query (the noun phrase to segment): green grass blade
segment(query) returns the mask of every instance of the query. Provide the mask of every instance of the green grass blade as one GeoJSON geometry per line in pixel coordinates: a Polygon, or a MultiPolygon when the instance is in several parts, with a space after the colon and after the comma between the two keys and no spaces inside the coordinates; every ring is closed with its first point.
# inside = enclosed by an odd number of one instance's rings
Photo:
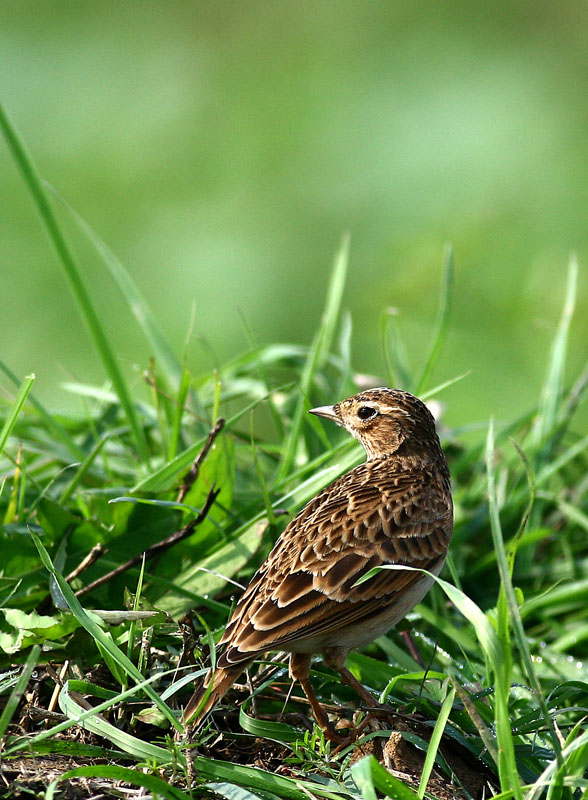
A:
{"type": "Polygon", "coordinates": [[[178,387],[171,429],[168,458],[170,460],[176,457],[180,440],[180,436],[182,428],[182,421],[185,408],[185,404],[189,394],[192,382],[191,376],[187,369],[183,368],[178,387]]]}
{"type": "Polygon", "coordinates": [[[414,682],[422,685],[425,680],[435,680],[443,681],[447,679],[447,674],[429,670],[425,671],[421,670],[420,672],[403,672],[396,675],[390,679],[384,689],[381,693],[379,699],[380,703],[385,703],[388,696],[392,691],[396,685],[402,682],[414,682]]]}
{"type": "Polygon", "coordinates": [[[376,800],[377,796],[376,789],[386,796],[394,800],[414,800],[417,796],[414,791],[389,772],[377,761],[373,755],[369,755],[356,762],[351,768],[351,774],[360,792],[361,800],[376,800]]]}
{"type": "Polygon", "coordinates": [[[491,529],[501,583],[497,605],[497,633],[502,645],[503,659],[490,661],[495,680],[495,718],[499,757],[498,764],[501,786],[510,786],[514,791],[517,798],[521,798],[520,780],[517,769],[509,709],[509,700],[512,664],[509,618],[509,612],[518,613],[518,608],[511,581],[507,558],[501,531],[493,468],[494,450],[493,425],[491,421],[489,428],[486,451],[487,487],[491,529]],[[513,603],[517,611],[512,608],[513,603]]]}
{"type": "Polygon", "coordinates": [[[552,345],[550,361],[546,378],[543,388],[539,411],[534,428],[534,439],[537,444],[541,443],[546,435],[553,430],[557,420],[557,413],[563,387],[565,366],[570,326],[575,307],[577,287],[578,265],[576,258],[572,256],[569,264],[565,299],[558,328],[552,345]]]}
{"type": "Polygon", "coordinates": [[[31,649],[17,682],[12,691],[7,701],[0,717],[0,740],[1,742],[7,727],[10,723],[13,716],[26,689],[30,678],[36,666],[40,653],[41,649],[39,645],[34,645],[31,649]]]}
{"type": "MultiPolygon", "coordinates": [[[[585,739],[583,744],[581,744],[570,751],[566,759],[562,760],[548,794],[548,800],[554,800],[555,791],[555,787],[558,787],[559,791],[557,796],[561,797],[563,794],[560,787],[565,785],[566,778],[571,781],[577,781],[582,780],[588,768],[588,740],[585,739]]],[[[572,745],[583,732],[585,725],[579,722],[567,737],[566,742],[566,746],[572,745]]]]}
{"type": "MultiPolygon", "coordinates": [[[[35,397],[31,392],[29,401],[36,410],[45,424],[54,434],[56,439],[62,442],[76,460],[82,460],[84,455],[83,451],[78,447],[64,427],[59,424],[55,419],[35,397]]],[[[0,368],[17,387],[21,384],[18,378],[0,358],[0,368]]]]}
{"type": "Polygon", "coordinates": [[[460,612],[472,625],[486,655],[492,663],[499,663],[504,657],[503,647],[489,619],[474,601],[458,588],[428,571],[406,565],[387,564],[373,568],[355,582],[352,588],[369,580],[381,570],[419,572],[433,579],[443,590],[450,600],[460,612]]]}
{"type": "Polygon", "coordinates": [[[272,793],[263,792],[263,796],[253,793],[244,788],[225,782],[209,782],[202,787],[210,790],[227,800],[281,800],[278,796],[272,793]]]}
{"type": "MultiPolygon", "coordinates": [[[[143,492],[152,493],[166,490],[172,486],[180,474],[189,468],[207,440],[207,436],[203,436],[160,468],[150,475],[143,479],[135,486],[130,490],[133,492],[143,492]]],[[[233,420],[229,420],[224,428],[228,428],[233,420]]]]}
{"type": "Polygon", "coordinates": [[[45,794],[45,800],[54,800],[56,790],[59,784],[64,781],[68,782],[75,778],[92,777],[104,779],[108,779],[132,786],[142,787],[148,790],[152,797],[165,798],[169,800],[192,800],[193,795],[185,793],[157,776],[134,769],[118,766],[103,764],[99,765],[75,768],[63,773],[49,785],[45,794]]]}
{"type": "Polygon", "coordinates": [[[258,719],[247,714],[243,706],[241,706],[239,716],[239,725],[246,731],[257,738],[270,739],[285,744],[293,742],[303,738],[303,733],[297,730],[290,725],[285,723],[268,720],[258,719]]]}
{"type": "Polygon", "coordinates": [[[412,388],[413,381],[407,353],[398,322],[398,310],[394,308],[387,308],[381,318],[380,327],[383,355],[386,366],[388,384],[392,387],[407,389],[412,388]]]}
{"type": "Polygon", "coordinates": [[[2,454],[20,413],[30,392],[35,379],[35,375],[30,375],[25,378],[20,387],[16,398],[0,433],[0,455],[2,454]]]}
{"type": "Polygon", "coordinates": [[[82,480],[110,436],[110,432],[107,432],[104,436],[97,441],[80,465],[71,481],[61,494],[59,502],[63,505],[67,502],[82,480]]]}
{"type": "Polygon", "coordinates": [[[165,337],[156,319],[135,282],[122,263],[90,225],[49,182],[43,181],[44,186],[52,192],[68,211],[78,226],[93,246],[111,275],[134,317],[153,349],[157,364],[162,367],[170,385],[179,385],[182,373],[182,366],[165,337]]]}
{"type": "Polygon", "coordinates": [[[253,423],[253,416],[251,416],[250,421],[251,452],[260,490],[260,493],[264,501],[265,511],[270,525],[274,525],[277,521],[277,517],[272,504],[270,495],[258,454],[254,436],[253,423]]]}
{"type": "MultiPolygon", "coordinates": [[[[258,768],[196,756],[193,760],[193,766],[198,775],[207,780],[220,780],[247,787],[253,791],[269,792],[288,800],[306,800],[310,797],[318,796],[335,800],[341,800],[350,796],[350,792],[331,781],[324,781],[324,785],[302,779],[295,780],[275,773],[268,772],[258,768]]],[[[415,800],[413,795],[410,800],[415,800]]]]}
{"type": "Polygon", "coordinates": [[[434,766],[438,751],[449,715],[452,709],[455,696],[455,688],[451,686],[442,705],[427,749],[421,777],[418,789],[418,796],[419,800],[423,800],[426,790],[427,784],[434,766]]]}
{"type": "Polygon", "coordinates": [[[366,757],[353,766],[351,770],[354,780],[362,796],[363,800],[377,800],[377,793],[372,774],[372,766],[370,760],[371,757],[366,757]]]}
{"type": "Polygon", "coordinates": [[[94,306],[84,280],[78,268],[70,248],[62,232],[42,185],[42,181],[34,164],[4,110],[0,104],[0,125],[12,155],[29,190],[62,266],[68,283],[83,318],[89,330],[104,367],[115,389],[132,431],[139,455],[146,462],[148,458],[148,449],[144,433],[139,421],[129,390],[107,336],[106,331],[94,306]]]}
{"type": "Polygon", "coordinates": [[[450,386],[451,386],[472,374],[470,370],[464,372],[433,387],[427,391],[419,394],[420,399],[424,402],[428,399],[438,394],[450,386]]]}
{"type": "Polygon", "coordinates": [[[577,457],[581,453],[588,448],[588,435],[587,435],[566,449],[562,454],[552,461],[544,466],[538,473],[536,477],[536,483],[537,487],[541,487],[555,474],[567,464],[577,457]]]}
{"type": "Polygon", "coordinates": [[[324,363],[331,349],[340,313],[341,303],[346,280],[349,256],[350,236],[346,234],[336,255],[328,288],[326,302],[320,327],[321,339],[318,357],[319,367],[324,363]]]}
{"type": "Polygon", "coordinates": [[[325,361],[330,351],[339,315],[347,271],[349,248],[349,237],[345,236],[335,259],[332,273],[328,288],[325,306],[320,326],[316,333],[304,367],[300,382],[300,394],[293,417],[291,426],[283,448],[281,462],[277,477],[278,482],[284,479],[290,472],[295,460],[304,414],[307,408],[308,396],[311,390],[317,370],[325,361]]]}
{"type": "Polygon", "coordinates": [[[449,243],[445,248],[443,275],[438,313],[430,351],[419,378],[416,383],[415,394],[420,395],[427,383],[437,363],[445,341],[450,314],[454,273],[453,248],[449,243]]]}
{"type": "MultiPolygon", "coordinates": [[[[504,603],[506,614],[504,624],[507,628],[510,620],[519,651],[523,667],[541,710],[557,759],[561,759],[561,746],[545,701],[532,659],[528,642],[511,578],[511,568],[515,553],[507,554],[503,538],[497,499],[494,472],[494,427],[492,421],[489,427],[486,448],[487,489],[491,530],[501,584],[499,604],[504,603]]],[[[503,631],[503,641],[505,652],[510,651],[507,631],[503,631]]],[[[505,674],[503,678],[505,684],[504,689],[507,693],[510,685],[510,676],[505,674]]],[[[510,717],[506,708],[507,718],[503,721],[510,732],[510,717]]],[[[525,517],[527,520],[531,509],[525,509],[525,517]]],[[[530,477],[531,486],[534,492],[532,477],[530,477]]],[[[516,536],[512,546],[516,547],[516,536]]],[[[504,661],[501,669],[506,670],[504,661]]],[[[517,796],[517,787],[513,784],[517,796]]],[[[518,530],[517,536],[522,532],[518,530]]],[[[512,756],[514,764],[514,752],[512,756]]],[[[506,663],[510,662],[510,657],[506,663]]]]}

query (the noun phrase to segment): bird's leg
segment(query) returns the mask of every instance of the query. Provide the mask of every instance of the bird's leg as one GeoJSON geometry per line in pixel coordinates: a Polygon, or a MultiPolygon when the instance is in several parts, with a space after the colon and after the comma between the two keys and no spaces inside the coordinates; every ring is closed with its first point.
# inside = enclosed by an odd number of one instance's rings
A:
{"type": "Polygon", "coordinates": [[[323,655],[326,665],[338,672],[341,676],[342,680],[346,685],[350,686],[369,707],[383,707],[361,683],[357,680],[346,666],[345,661],[348,652],[347,648],[339,647],[330,647],[323,650],[323,655]]]}
{"type": "Polygon", "coordinates": [[[311,659],[310,654],[292,653],[290,656],[289,670],[291,677],[299,682],[309,702],[314,716],[317,723],[325,732],[326,738],[334,742],[340,743],[343,737],[336,732],[316,694],[309,678],[311,659]]]}
{"type": "MultiPolygon", "coordinates": [[[[379,730],[387,727],[378,720],[383,716],[387,719],[390,715],[390,708],[376,700],[371,694],[353,675],[345,665],[345,661],[348,649],[341,647],[332,647],[324,650],[323,655],[325,663],[340,674],[342,681],[353,689],[366,704],[370,710],[366,714],[364,718],[351,733],[349,741],[355,741],[369,727],[379,730]]],[[[333,751],[333,756],[337,754],[347,742],[344,742],[333,751]]]]}

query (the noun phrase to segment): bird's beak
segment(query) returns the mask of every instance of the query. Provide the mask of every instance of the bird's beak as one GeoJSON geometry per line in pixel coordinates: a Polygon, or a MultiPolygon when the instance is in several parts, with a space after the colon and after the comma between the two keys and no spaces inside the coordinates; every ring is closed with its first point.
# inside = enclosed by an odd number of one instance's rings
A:
{"type": "Polygon", "coordinates": [[[340,424],[341,420],[335,409],[335,406],[321,406],[309,410],[309,413],[328,419],[340,424]]]}

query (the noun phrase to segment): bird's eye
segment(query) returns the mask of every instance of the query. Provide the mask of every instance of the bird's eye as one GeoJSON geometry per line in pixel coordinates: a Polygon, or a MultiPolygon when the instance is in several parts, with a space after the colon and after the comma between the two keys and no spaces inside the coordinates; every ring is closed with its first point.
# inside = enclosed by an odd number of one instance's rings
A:
{"type": "Polygon", "coordinates": [[[374,407],[368,406],[360,406],[357,412],[358,417],[362,420],[367,420],[372,418],[376,416],[378,412],[374,407]]]}

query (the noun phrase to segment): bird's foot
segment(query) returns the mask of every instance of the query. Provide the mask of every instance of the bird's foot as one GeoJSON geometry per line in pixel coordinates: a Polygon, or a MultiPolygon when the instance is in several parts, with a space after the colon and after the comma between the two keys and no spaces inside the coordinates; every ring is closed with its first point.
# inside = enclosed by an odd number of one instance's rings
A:
{"type": "Polygon", "coordinates": [[[366,732],[374,732],[380,730],[387,730],[390,726],[390,718],[394,716],[394,713],[390,707],[378,704],[378,706],[372,708],[366,713],[360,712],[356,712],[352,721],[341,719],[335,727],[336,738],[329,739],[337,744],[332,752],[332,756],[336,755],[346,748],[357,743],[359,738],[366,732]],[[362,718],[358,719],[359,714],[363,714],[362,718]]]}

